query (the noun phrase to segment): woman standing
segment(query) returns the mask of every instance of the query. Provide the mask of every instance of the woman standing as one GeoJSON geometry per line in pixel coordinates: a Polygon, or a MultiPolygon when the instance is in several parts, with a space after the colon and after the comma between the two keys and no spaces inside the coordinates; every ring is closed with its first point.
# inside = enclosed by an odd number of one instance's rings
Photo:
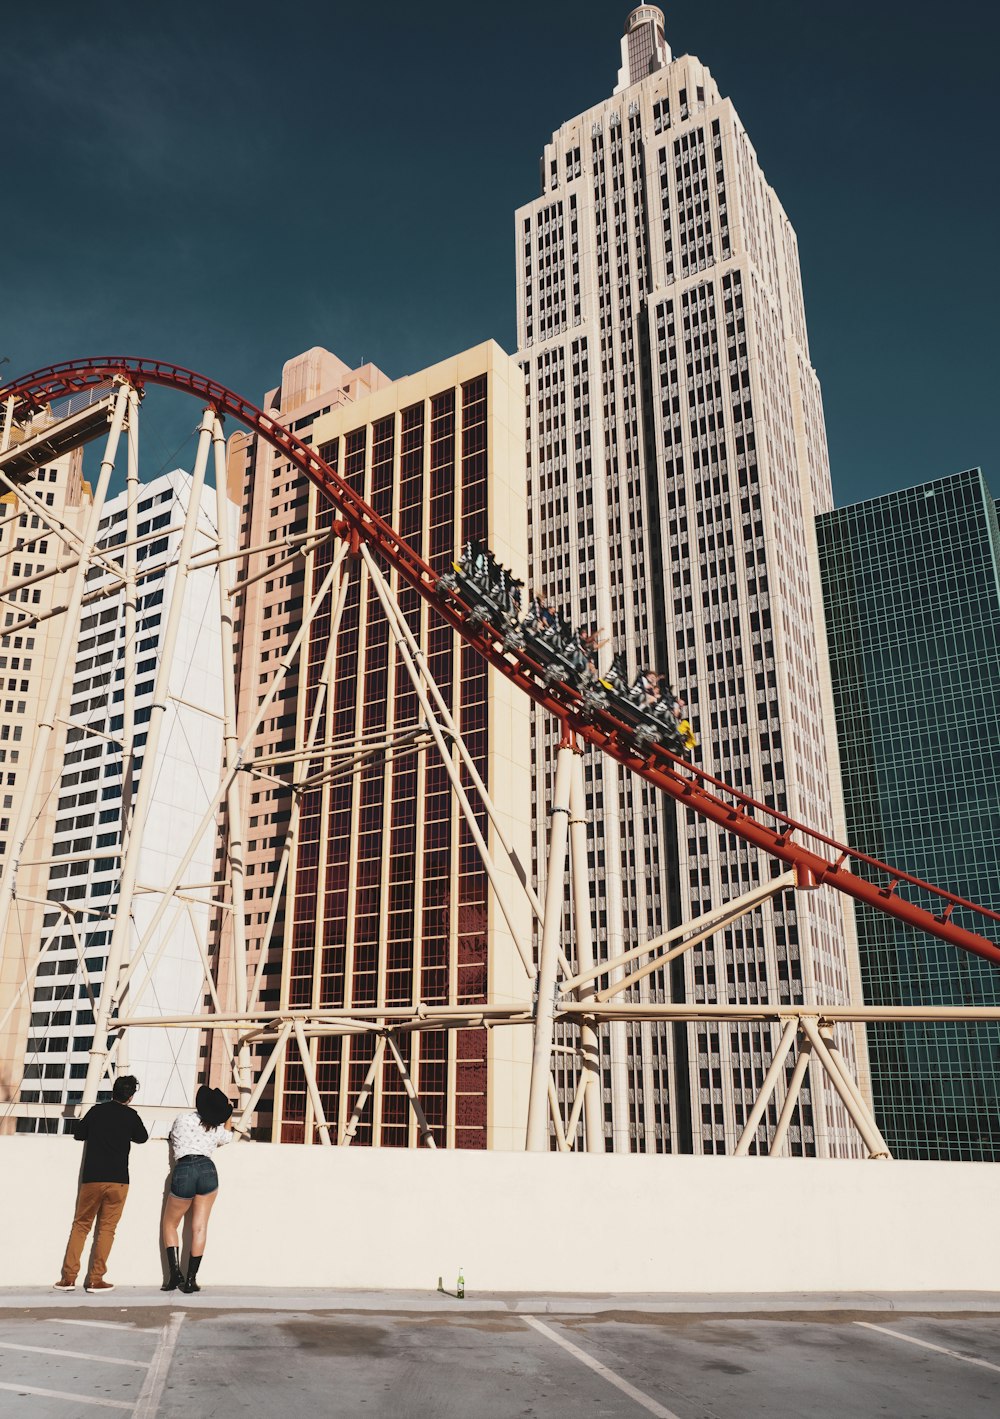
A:
{"type": "Polygon", "coordinates": [[[213,1158],[215,1150],[231,1141],[232,1135],[227,1126],[233,1111],[233,1105],[221,1090],[202,1085],[196,1094],[196,1110],[178,1115],[171,1128],[169,1138],[174,1164],[162,1226],[162,1238],[170,1273],[163,1290],[181,1289],[187,1295],[201,1290],[195,1279],[204,1253],[209,1217],[218,1193],[219,1181],[213,1158]],[[178,1225],[193,1203],[192,1243],[187,1276],[180,1270],[178,1225]]]}

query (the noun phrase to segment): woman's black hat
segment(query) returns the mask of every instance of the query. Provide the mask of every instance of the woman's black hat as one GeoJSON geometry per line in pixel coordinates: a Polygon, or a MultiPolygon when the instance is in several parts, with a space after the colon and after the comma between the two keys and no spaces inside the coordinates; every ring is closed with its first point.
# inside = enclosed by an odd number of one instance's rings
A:
{"type": "Polygon", "coordinates": [[[203,1123],[213,1127],[223,1124],[230,1118],[233,1112],[233,1105],[222,1090],[205,1085],[198,1088],[195,1102],[197,1111],[203,1123]]]}

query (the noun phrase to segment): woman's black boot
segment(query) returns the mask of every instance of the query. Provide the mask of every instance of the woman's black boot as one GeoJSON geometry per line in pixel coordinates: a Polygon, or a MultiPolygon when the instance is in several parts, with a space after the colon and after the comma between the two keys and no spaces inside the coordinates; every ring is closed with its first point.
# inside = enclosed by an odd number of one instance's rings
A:
{"type": "Polygon", "coordinates": [[[179,1247],[166,1247],[165,1252],[169,1270],[169,1277],[160,1289],[164,1291],[172,1291],[182,1287],[185,1279],[179,1263],[179,1247]]]}
{"type": "Polygon", "coordinates": [[[201,1288],[197,1283],[196,1278],[202,1257],[192,1255],[189,1259],[188,1271],[186,1277],[183,1281],[180,1289],[186,1294],[190,1294],[199,1292],[201,1288]]]}

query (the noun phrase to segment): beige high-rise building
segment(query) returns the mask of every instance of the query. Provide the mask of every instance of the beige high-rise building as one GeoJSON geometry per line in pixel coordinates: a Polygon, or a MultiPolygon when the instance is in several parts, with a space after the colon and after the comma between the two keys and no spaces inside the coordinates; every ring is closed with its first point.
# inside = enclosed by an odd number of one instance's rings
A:
{"type": "MultiPolygon", "coordinates": [[[[529,1001],[531,991],[437,751],[420,733],[422,712],[366,570],[355,559],[333,665],[332,701],[323,715],[319,740],[327,750],[392,738],[392,753],[374,753],[354,771],[302,793],[291,868],[264,974],[263,1007],[327,1007],[529,1001]]],[[[523,577],[527,561],[521,373],[499,347],[489,342],[409,377],[392,382],[371,365],[354,371],[326,351],[312,350],[285,365],[281,386],[266,401],[436,569],[444,573],[467,538],[485,537],[499,558],[523,577]]],[[[523,1028],[401,1034],[400,1047],[439,1147],[523,1147],[530,1043],[523,1028]]],[[[522,860],[529,851],[529,712],[521,697],[393,574],[389,581],[522,860]]],[[[249,576],[275,563],[285,534],[324,529],[333,515],[328,501],[261,442],[238,436],[230,446],[230,493],[243,502],[243,545],[275,544],[275,550],[250,561],[249,576]]],[[[243,724],[256,708],[332,558],[329,542],[304,561],[253,584],[238,624],[239,715],[243,724]]],[[[247,931],[251,966],[258,962],[293,803],[287,788],[251,775],[247,852],[247,931]]],[[[266,719],[256,758],[302,750],[331,633],[328,611],[314,621],[299,667],[266,719]]],[[[377,1044],[369,1035],[312,1042],[323,1108],[335,1139],[342,1139],[377,1044]]],[[[375,1146],[415,1146],[419,1134],[398,1067],[387,1052],[354,1138],[375,1146]]],[[[314,1142],[316,1125],[301,1064],[291,1051],[277,1070],[268,1137],[314,1142]]],[[[478,817],[526,936],[530,937],[529,911],[483,812],[478,817]]]]}
{"type": "MultiPolygon", "coordinates": [[[[73,532],[81,530],[90,500],[90,490],[82,475],[82,451],[45,458],[41,467],[28,458],[22,467],[7,470],[19,492],[0,487],[0,862],[15,849],[10,830],[17,819],[35,732],[53,678],[62,679],[62,713],[68,712],[74,662],[58,663],[57,651],[62,625],[61,616],[38,620],[58,604],[65,583],[59,577],[21,586],[65,556],[65,544],[44,524],[38,505],[73,532]]],[[[49,855],[58,799],[57,787],[62,764],[61,748],[43,772],[43,791],[20,857],[25,865],[18,869],[17,891],[4,941],[0,941],[0,1020],[37,966],[49,868],[30,864],[49,855]]],[[[13,1131],[13,1120],[3,1118],[3,1106],[16,1096],[23,1073],[32,991],[25,989],[0,1031],[0,1132],[13,1131]]],[[[36,993],[52,997],[56,983],[44,977],[57,969],[54,961],[42,963],[36,993]]],[[[44,428],[46,416],[41,414],[30,432],[36,437],[44,428]]]]}
{"type": "MultiPolygon", "coordinates": [[[[836,789],[821,696],[824,654],[814,550],[814,515],[832,504],[820,389],[809,356],[795,235],[735,109],[697,57],[671,55],[660,9],[643,4],[628,17],[615,93],[563,124],[543,149],[541,195],[516,212],[518,346],[527,403],[531,581],[582,626],[602,628],[633,672],[653,663],[688,697],[700,746],[694,757],[709,772],[822,831],[834,831],[836,789]]],[[[595,926],[601,955],[615,955],[770,878],[769,860],[666,800],[608,760],[587,759],[587,781],[594,831],[595,926]]],[[[726,1025],[710,1028],[620,1024],[603,1033],[602,1060],[607,1141],[617,1150],[731,1152],[770,1060],[771,1027],[726,1025]]],[[[644,983],[650,999],[701,1002],[836,1002],[848,999],[856,966],[852,924],[832,894],[819,892],[765,906],[644,983]]],[[[815,1070],[795,1112],[788,1143],[793,1153],[841,1154],[856,1151],[854,1136],[837,1098],[815,1070]]],[[[534,817],[542,833],[551,786],[554,739],[550,723],[534,718],[534,817]]],[[[767,1113],[761,1137],[774,1128],[784,1085],[767,1113]]]]}

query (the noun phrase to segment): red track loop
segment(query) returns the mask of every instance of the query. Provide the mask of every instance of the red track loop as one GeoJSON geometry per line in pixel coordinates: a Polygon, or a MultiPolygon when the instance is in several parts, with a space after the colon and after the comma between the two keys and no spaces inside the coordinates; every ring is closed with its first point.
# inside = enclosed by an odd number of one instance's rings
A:
{"type": "Polygon", "coordinates": [[[855,851],[755,800],[656,745],[645,754],[637,753],[628,727],[608,712],[583,713],[578,692],[561,683],[545,687],[542,668],[525,653],[504,650],[502,635],[488,625],[470,625],[465,605],[457,595],[436,593],[437,574],[301,439],[249,402],[204,376],[162,361],[128,357],[74,360],[39,370],[0,389],[0,404],[12,400],[25,413],[119,376],[137,388],[151,383],[191,394],[250,429],[273,446],[335,502],[350,532],[365,542],[490,664],[561,721],[563,726],[677,800],[684,806],[795,869],[801,886],[829,885],[874,909],[996,963],[1000,963],[1000,946],[953,921],[955,909],[973,913],[982,922],[1000,922],[1000,915],[855,851]],[[914,904],[899,895],[903,884],[937,901],[938,912],[914,904]],[[844,867],[848,859],[865,867],[868,876],[862,877],[844,867]]]}

